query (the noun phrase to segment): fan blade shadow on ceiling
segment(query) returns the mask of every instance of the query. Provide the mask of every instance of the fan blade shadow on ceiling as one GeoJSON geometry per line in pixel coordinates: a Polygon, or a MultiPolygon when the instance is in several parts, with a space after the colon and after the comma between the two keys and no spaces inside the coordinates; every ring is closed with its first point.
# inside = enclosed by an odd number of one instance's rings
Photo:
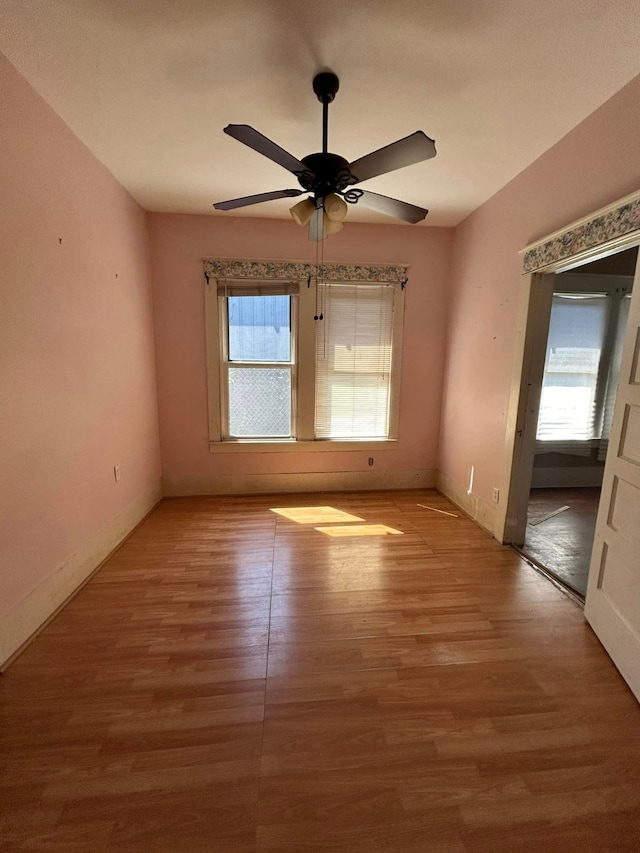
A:
{"type": "Polygon", "coordinates": [[[359,190],[363,194],[358,200],[357,204],[362,204],[368,208],[394,218],[413,224],[424,220],[428,214],[428,210],[422,208],[396,199],[373,192],[359,190]]]}
{"type": "Polygon", "coordinates": [[[224,128],[224,132],[233,138],[241,142],[294,174],[301,172],[310,171],[307,166],[284,149],[250,126],[242,124],[229,124],[224,128]]]}
{"type": "Polygon", "coordinates": [[[436,156],[435,142],[422,131],[417,131],[410,135],[375,151],[351,163],[349,168],[357,183],[430,159],[436,156]]]}
{"type": "Polygon", "coordinates": [[[291,189],[285,189],[283,190],[273,191],[225,201],[213,204],[213,207],[218,210],[231,210],[242,207],[258,204],[269,201],[284,198],[292,198],[303,194],[305,190],[291,189]]]}

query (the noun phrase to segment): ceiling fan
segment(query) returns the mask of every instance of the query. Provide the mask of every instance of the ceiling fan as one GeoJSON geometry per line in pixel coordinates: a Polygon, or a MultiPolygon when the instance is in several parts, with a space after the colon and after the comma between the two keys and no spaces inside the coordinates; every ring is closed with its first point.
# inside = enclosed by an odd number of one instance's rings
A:
{"type": "Polygon", "coordinates": [[[302,189],[283,189],[215,203],[213,207],[218,210],[231,210],[281,198],[292,198],[308,193],[312,195],[291,207],[291,215],[299,225],[309,224],[309,240],[320,240],[340,229],[348,208],[346,203],[363,205],[373,210],[409,223],[417,223],[426,217],[428,210],[399,200],[354,187],[364,181],[431,158],[436,155],[435,142],[421,130],[349,163],[344,157],[328,152],[328,106],[334,99],[339,87],[338,77],[333,72],[323,72],[316,75],[313,81],[313,90],[323,106],[322,152],[307,155],[299,160],[249,125],[231,124],[224,128],[224,132],[291,172],[297,179],[302,189]]]}

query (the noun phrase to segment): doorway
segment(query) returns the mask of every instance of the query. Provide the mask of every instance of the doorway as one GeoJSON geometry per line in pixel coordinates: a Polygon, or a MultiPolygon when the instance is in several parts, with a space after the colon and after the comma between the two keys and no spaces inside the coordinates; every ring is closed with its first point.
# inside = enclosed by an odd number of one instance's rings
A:
{"type": "Polygon", "coordinates": [[[546,277],[543,298],[547,303],[539,316],[546,328],[537,330],[538,346],[532,365],[532,387],[537,390],[537,400],[530,413],[527,472],[521,471],[529,485],[522,500],[524,511],[511,541],[524,555],[581,598],[585,598],[603,475],[638,252],[635,246],[600,259],[546,277]]]}

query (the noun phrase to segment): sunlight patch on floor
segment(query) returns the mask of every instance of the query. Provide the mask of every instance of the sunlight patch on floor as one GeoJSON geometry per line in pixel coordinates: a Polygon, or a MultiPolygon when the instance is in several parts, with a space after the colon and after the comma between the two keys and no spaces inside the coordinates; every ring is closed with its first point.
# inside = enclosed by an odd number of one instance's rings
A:
{"type": "Polygon", "coordinates": [[[357,516],[345,512],[330,506],[313,506],[307,507],[271,508],[271,511],[300,524],[314,524],[360,522],[365,520],[357,516]]]}
{"type": "Polygon", "coordinates": [[[366,524],[362,525],[350,525],[319,527],[315,527],[316,530],[332,537],[353,537],[391,535],[402,535],[402,531],[397,530],[382,524],[366,524]]]}

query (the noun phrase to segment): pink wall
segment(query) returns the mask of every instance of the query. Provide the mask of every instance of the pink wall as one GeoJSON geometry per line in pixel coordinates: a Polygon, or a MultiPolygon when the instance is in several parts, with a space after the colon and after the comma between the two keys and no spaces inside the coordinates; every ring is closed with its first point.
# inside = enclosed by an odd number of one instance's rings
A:
{"type": "MultiPolygon", "coordinates": [[[[368,453],[281,453],[213,454],[209,453],[205,351],[204,286],[202,257],[308,260],[314,257],[315,245],[308,242],[305,231],[292,222],[227,217],[150,214],[150,223],[163,472],[167,478],[237,474],[356,471],[366,469],[368,453]]],[[[325,260],[339,262],[406,263],[411,265],[409,285],[406,292],[399,449],[377,454],[376,469],[406,471],[436,467],[443,364],[451,233],[448,229],[352,224],[326,242],[325,260]]]]}
{"type": "MultiPolygon", "coordinates": [[[[163,474],[172,479],[213,475],[365,470],[368,453],[210,454],[208,450],[202,257],[312,259],[315,248],[292,222],[214,216],[146,215],[8,63],[0,58],[0,99],[4,105],[0,134],[0,195],[4,209],[0,224],[0,395],[2,493],[0,497],[0,615],[18,602],[158,481],[160,471],[152,322],[154,316],[163,474]],[[146,225],[151,242],[154,303],[152,316],[146,225]],[[118,463],[123,479],[116,485],[111,470],[118,463]]],[[[467,486],[469,465],[475,465],[475,493],[488,504],[502,468],[505,422],[514,353],[515,321],[521,283],[519,250],[526,244],[640,186],[640,80],[636,79],[465,221],[453,234],[449,229],[351,224],[326,244],[327,261],[409,264],[398,449],[377,454],[377,470],[410,471],[437,467],[461,486],[467,486]],[[446,370],[444,332],[450,311],[446,370]],[[440,425],[443,371],[446,391],[440,425]],[[449,309],[450,277],[454,286],[449,309]]]]}
{"type": "Polygon", "coordinates": [[[455,235],[453,275],[439,469],[462,487],[468,484],[470,465],[475,467],[474,492],[481,500],[491,503],[491,487],[501,485],[506,419],[513,365],[517,310],[522,289],[520,249],[532,242],[613,201],[640,188],[640,77],[636,78],[457,227],[455,235]]]}
{"type": "Polygon", "coordinates": [[[0,57],[0,152],[0,247],[0,470],[2,474],[0,498],[0,615],[16,604],[81,547],[91,542],[120,512],[158,482],[160,473],[150,285],[145,213],[6,60],[0,57]],[[114,483],[113,465],[121,465],[122,482],[114,483]]]}

